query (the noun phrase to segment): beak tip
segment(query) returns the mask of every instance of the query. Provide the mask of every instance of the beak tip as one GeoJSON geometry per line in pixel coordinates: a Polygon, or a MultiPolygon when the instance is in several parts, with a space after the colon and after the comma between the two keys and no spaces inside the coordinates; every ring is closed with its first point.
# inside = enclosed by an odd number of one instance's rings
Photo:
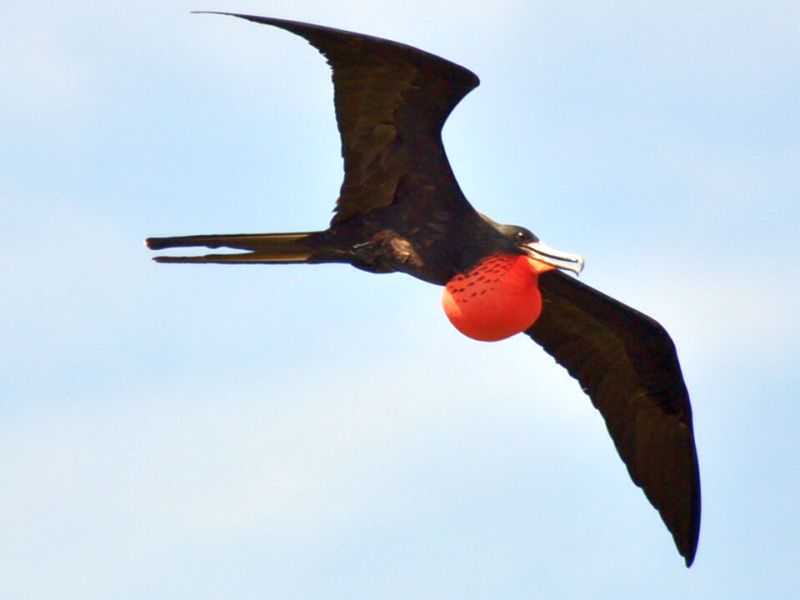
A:
{"type": "Polygon", "coordinates": [[[560,269],[571,271],[578,277],[583,270],[585,265],[585,261],[582,255],[558,251],[548,246],[540,241],[525,245],[526,251],[535,259],[560,269]]]}

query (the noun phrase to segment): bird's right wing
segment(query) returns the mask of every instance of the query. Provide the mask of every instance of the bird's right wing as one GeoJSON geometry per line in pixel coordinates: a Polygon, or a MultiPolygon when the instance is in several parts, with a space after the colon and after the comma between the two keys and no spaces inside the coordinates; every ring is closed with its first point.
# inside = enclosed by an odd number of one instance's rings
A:
{"type": "MultiPolygon", "coordinates": [[[[442,201],[458,205],[443,208],[471,208],[459,188],[446,157],[441,138],[441,129],[450,112],[465,95],[479,84],[478,78],[470,71],[449,61],[407,45],[366,35],[306,23],[249,15],[219,13],[281,28],[304,38],[324,55],[333,69],[334,97],[338,127],[341,135],[345,174],[333,222],[341,222],[392,203],[401,184],[422,190],[421,197],[428,201],[442,201]]],[[[438,210],[436,206],[420,206],[422,210],[438,210]]]]}
{"type": "Polygon", "coordinates": [[[577,379],[603,417],[613,441],[635,484],[641,487],[650,501],[659,512],[688,566],[692,563],[697,548],[701,511],[699,469],[693,433],[691,407],[673,342],[660,324],[643,314],[554,269],[538,277],[543,304],[541,316],[526,333],[538,343],[577,379]]]}

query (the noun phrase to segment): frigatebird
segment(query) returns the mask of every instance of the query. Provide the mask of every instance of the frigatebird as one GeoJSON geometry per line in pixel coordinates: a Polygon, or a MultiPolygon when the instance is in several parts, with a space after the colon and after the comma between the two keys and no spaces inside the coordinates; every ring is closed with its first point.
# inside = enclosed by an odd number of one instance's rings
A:
{"type": "Polygon", "coordinates": [[[601,414],[629,474],[661,516],[688,568],[694,560],[698,541],[701,509],[699,472],[690,403],[674,344],[664,328],[651,318],[582,283],[563,271],[581,272],[584,260],[578,255],[551,249],[526,228],[496,223],[473,208],[460,190],[445,153],[440,131],[457,103],[480,82],[470,70],[411,46],[371,36],[301,22],[233,13],[212,13],[233,16],[283,29],[302,37],[325,56],[332,69],[336,118],[342,142],[344,178],[329,229],[315,232],[152,237],[145,241],[150,250],[184,247],[224,248],[246,252],[208,254],[203,256],[156,256],[160,263],[345,263],[372,273],[401,272],[444,287],[442,302],[447,317],[463,335],[490,342],[525,332],[573,376],[601,414]]]}

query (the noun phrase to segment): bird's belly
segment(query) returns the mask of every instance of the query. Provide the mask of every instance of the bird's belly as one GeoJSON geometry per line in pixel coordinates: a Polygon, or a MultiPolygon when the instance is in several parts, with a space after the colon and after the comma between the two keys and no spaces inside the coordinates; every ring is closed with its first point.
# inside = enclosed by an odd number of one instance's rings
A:
{"type": "Polygon", "coordinates": [[[469,273],[457,275],[446,284],[442,299],[443,308],[451,323],[464,335],[480,341],[497,341],[527,330],[541,314],[542,301],[538,286],[538,273],[554,268],[525,256],[508,254],[492,256],[484,260],[469,273]]]}

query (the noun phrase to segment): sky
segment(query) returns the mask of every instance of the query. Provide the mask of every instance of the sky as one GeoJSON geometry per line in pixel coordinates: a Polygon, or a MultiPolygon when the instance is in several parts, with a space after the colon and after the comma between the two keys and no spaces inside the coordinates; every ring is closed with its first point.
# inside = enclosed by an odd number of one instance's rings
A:
{"type": "Polygon", "coordinates": [[[5,259],[0,262],[0,596],[11,599],[400,598],[791,598],[800,586],[800,443],[796,434],[800,282],[800,9],[796,2],[528,2],[505,0],[371,2],[43,2],[4,5],[0,29],[0,231],[5,259]],[[403,275],[371,275],[346,266],[155,265],[141,242],[146,236],[324,229],[340,186],[342,168],[327,65],[306,42],[282,31],[233,19],[188,13],[202,9],[245,12],[314,22],[402,41],[448,58],[477,72],[483,83],[458,106],[443,131],[447,151],[460,184],[473,205],[496,220],[527,226],[550,245],[586,256],[583,281],[660,320],[675,340],[692,401],[703,488],[703,518],[696,563],[687,571],[657,513],[629,480],[598,414],[569,375],[525,336],[484,344],[460,336],[440,310],[440,289],[403,275]]]}

